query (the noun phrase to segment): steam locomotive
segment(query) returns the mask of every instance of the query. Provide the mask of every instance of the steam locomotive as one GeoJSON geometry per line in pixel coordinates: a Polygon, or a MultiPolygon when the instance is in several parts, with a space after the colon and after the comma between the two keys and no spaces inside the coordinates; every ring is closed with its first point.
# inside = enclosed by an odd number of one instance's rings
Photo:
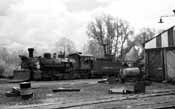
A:
{"type": "Polygon", "coordinates": [[[64,53],[57,56],[54,53],[52,57],[50,53],[44,53],[44,55],[42,56],[34,57],[33,55],[34,49],[29,47],[28,52],[29,52],[29,56],[24,56],[20,55],[21,60],[20,69],[18,69],[14,70],[14,78],[18,79],[31,80],[60,80],[75,79],[94,78],[100,78],[106,76],[113,76],[118,77],[120,73],[120,69],[124,67],[123,66],[122,63],[118,61],[114,61],[113,59],[108,57],[104,58],[96,58],[92,55],[83,54],[78,52],[79,53],[72,53],[65,57],[64,53]]]}

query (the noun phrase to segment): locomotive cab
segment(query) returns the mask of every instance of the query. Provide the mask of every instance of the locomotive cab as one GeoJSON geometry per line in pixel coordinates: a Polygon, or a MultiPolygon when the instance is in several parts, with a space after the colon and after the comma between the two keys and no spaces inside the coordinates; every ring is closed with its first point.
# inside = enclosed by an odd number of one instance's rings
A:
{"type": "Polygon", "coordinates": [[[92,71],[93,65],[94,57],[91,55],[79,53],[72,53],[74,54],[69,54],[68,58],[71,60],[72,60],[73,66],[73,74],[75,74],[79,76],[79,78],[89,78],[91,74],[91,69],[92,71]]]}
{"type": "Polygon", "coordinates": [[[67,57],[71,59],[69,60],[73,60],[74,69],[84,70],[88,70],[92,69],[92,65],[94,58],[92,55],[83,54],[79,53],[73,53],[75,54],[71,54],[67,57]]]}

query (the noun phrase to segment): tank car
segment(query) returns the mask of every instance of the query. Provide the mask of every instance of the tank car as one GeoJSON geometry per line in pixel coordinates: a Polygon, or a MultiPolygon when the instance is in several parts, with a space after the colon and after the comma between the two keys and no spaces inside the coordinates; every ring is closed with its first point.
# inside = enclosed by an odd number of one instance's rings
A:
{"type": "Polygon", "coordinates": [[[140,62],[136,62],[138,63],[131,62],[127,64],[125,61],[124,64],[122,68],[120,69],[119,78],[121,82],[124,82],[130,80],[135,81],[143,79],[144,74],[143,67],[142,63],[140,62]]]}

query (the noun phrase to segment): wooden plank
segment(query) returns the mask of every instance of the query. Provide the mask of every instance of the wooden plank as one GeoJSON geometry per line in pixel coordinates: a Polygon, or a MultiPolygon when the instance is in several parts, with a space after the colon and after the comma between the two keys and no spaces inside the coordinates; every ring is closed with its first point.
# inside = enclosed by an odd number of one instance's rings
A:
{"type": "Polygon", "coordinates": [[[56,89],[51,90],[54,92],[69,92],[80,91],[80,89],[76,88],[58,88],[56,89]]]}

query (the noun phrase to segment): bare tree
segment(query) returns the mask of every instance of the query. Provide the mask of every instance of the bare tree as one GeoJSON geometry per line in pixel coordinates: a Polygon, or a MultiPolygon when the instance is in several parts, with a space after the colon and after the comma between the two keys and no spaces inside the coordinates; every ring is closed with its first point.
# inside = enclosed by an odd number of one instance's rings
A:
{"type": "Polygon", "coordinates": [[[152,37],[153,39],[153,37],[156,33],[155,29],[149,28],[145,28],[141,29],[140,33],[136,36],[135,41],[136,43],[140,44],[144,47],[146,41],[150,40],[152,37]]]}
{"type": "Polygon", "coordinates": [[[116,44],[118,44],[115,46],[119,46],[120,50],[120,54],[119,52],[121,58],[123,58],[124,57],[126,53],[124,52],[123,52],[125,48],[128,47],[130,48],[130,45],[131,41],[129,40],[129,36],[133,34],[135,32],[132,30],[131,29],[128,22],[123,20],[119,20],[118,25],[117,23],[118,26],[117,31],[117,35],[119,36],[116,36],[120,39],[118,39],[116,44]],[[126,44],[126,47],[125,46],[124,48],[124,44],[126,44]]]}
{"type": "Polygon", "coordinates": [[[124,43],[128,40],[128,36],[132,34],[133,32],[130,28],[128,23],[126,21],[116,18],[113,17],[109,15],[102,15],[104,16],[97,17],[95,20],[95,21],[90,22],[88,26],[87,33],[90,38],[92,38],[97,41],[100,46],[102,46],[104,53],[105,57],[107,55],[111,55],[122,54],[122,51],[124,47],[124,43]]]}
{"type": "Polygon", "coordinates": [[[83,47],[86,48],[82,50],[84,50],[84,53],[91,54],[96,57],[100,57],[99,58],[104,56],[103,52],[104,53],[102,46],[99,45],[96,41],[97,40],[89,40],[88,43],[83,47]]]}
{"type": "Polygon", "coordinates": [[[67,38],[63,37],[61,38],[57,41],[55,45],[57,47],[55,48],[57,52],[61,52],[59,51],[64,52],[67,54],[72,53],[76,51],[76,48],[74,42],[67,38]]]}

